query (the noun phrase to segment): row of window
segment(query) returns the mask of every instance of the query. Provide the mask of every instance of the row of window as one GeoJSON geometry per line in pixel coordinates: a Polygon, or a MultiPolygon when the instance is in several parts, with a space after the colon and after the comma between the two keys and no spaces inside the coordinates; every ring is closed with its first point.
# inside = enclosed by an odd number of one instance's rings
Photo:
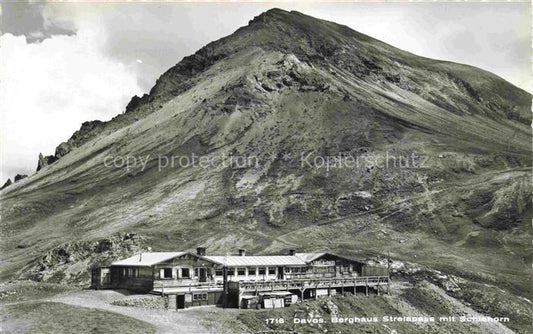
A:
{"type": "Polygon", "coordinates": [[[307,271],[307,267],[285,267],[285,273],[297,273],[295,274],[306,273],[307,271]]]}
{"type": "MultiPolygon", "coordinates": [[[[227,268],[227,276],[235,276],[235,271],[238,276],[246,276],[246,270],[248,270],[248,276],[255,276],[257,275],[262,276],[267,274],[270,275],[276,275],[276,267],[270,267],[248,268],[241,267],[243,268],[227,268]]],[[[285,267],[283,272],[293,274],[303,274],[307,273],[308,269],[307,267],[285,267]]],[[[160,268],[160,278],[172,278],[172,268],[160,268]]],[[[191,278],[191,272],[189,268],[178,268],[178,271],[181,270],[181,278],[191,278]]],[[[135,271],[131,273],[128,272],[122,275],[128,277],[138,277],[138,268],[129,268],[128,271],[135,271]]],[[[223,277],[223,269],[218,267],[215,271],[215,275],[219,277],[223,277]]],[[[344,265],[340,268],[342,272],[346,272],[350,271],[350,265],[344,265]]],[[[199,268],[194,268],[194,277],[199,277],[199,268]]],[[[329,272],[334,273],[336,269],[332,266],[328,268],[329,272]]],[[[123,271],[127,270],[123,267],[123,271]]]]}
{"type": "MultiPolygon", "coordinates": [[[[257,268],[248,268],[248,276],[265,275],[266,275],[268,271],[268,275],[275,275],[276,273],[276,268],[272,267],[261,267],[257,268]]],[[[246,276],[246,268],[237,268],[236,271],[238,276],[246,276]]],[[[235,268],[228,268],[227,271],[227,275],[230,276],[235,276],[235,268]]],[[[215,270],[215,275],[218,276],[222,277],[223,275],[223,269],[219,268],[215,270]]]]}
{"type": "Polygon", "coordinates": [[[193,301],[203,301],[207,300],[207,293],[197,293],[193,294],[193,301]]]}
{"type": "MultiPolygon", "coordinates": [[[[178,277],[183,278],[191,278],[191,272],[190,268],[179,268],[178,267],[177,272],[178,277]],[[179,272],[181,269],[181,276],[179,276],[179,272]]],[[[172,278],[172,268],[161,268],[160,271],[160,278],[172,278]]],[[[199,277],[200,273],[200,268],[194,268],[194,277],[199,277]]]]}
{"type": "MultiPolygon", "coordinates": [[[[256,268],[248,268],[248,276],[255,276],[256,272],[260,275],[265,275],[267,271],[269,275],[276,275],[276,268],[258,268],[256,271],[256,268]]],[[[285,267],[284,270],[285,273],[298,274],[306,274],[310,269],[306,267],[285,267]]],[[[237,268],[237,276],[246,276],[246,268],[237,268]]],[[[351,269],[349,265],[344,265],[340,268],[342,272],[347,272],[351,269]]],[[[235,268],[228,268],[228,276],[235,276],[235,268]]],[[[216,276],[223,276],[223,269],[216,269],[216,276]]],[[[331,266],[327,268],[329,272],[334,273],[337,267],[331,266]]]]}
{"type": "MultiPolygon", "coordinates": [[[[172,268],[161,268],[160,271],[160,278],[172,278],[172,268]]],[[[190,278],[190,269],[188,268],[181,268],[181,276],[183,278],[190,278]]],[[[178,268],[178,272],[180,269],[180,268],[178,268]]]]}
{"type": "Polygon", "coordinates": [[[121,268],[120,272],[119,273],[120,277],[125,278],[135,278],[139,277],[139,268],[121,268]]]}
{"type": "MultiPolygon", "coordinates": [[[[248,276],[256,276],[256,274],[260,276],[268,274],[269,275],[276,275],[276,268],[272,267],[260,267],[258,268],[248,268],[248,276]]],[[[306,267],[285,267],[284,270],[285,273],[292,273],[301,274],[299,273],[305,274],[309,268],[306,267]]],[[[246,276],[246,268],[236,268],[237,276],[246,276]]],[[[228,268],[227,274],[230,276],[235,276],[235,268],[228,268]]],[[[216,269],[216,276],[223,276],[223,269],[216,269]]],[[[335,271],[335,267],[331,267],[333,272],[335,271]]]]}
{"type": "Polygon", "coordinates": [[[322,260],[316,260],[312,262],[312,265],[315,266],[335,266],[335,261],[333,260],[326,260],[320,259],[322,260]]]}

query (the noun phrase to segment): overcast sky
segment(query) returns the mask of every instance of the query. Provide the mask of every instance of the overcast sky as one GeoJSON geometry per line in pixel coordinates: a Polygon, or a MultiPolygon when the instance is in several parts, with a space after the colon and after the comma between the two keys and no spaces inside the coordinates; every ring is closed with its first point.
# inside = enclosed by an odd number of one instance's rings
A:
{"type": "Polygon", "coordinates": [[[87,120],[107,120],[122,112],[131,96],[149,91],[159,75],[188,55],[210,42],[231,33],[257,15],[273,7],[299,11],[320,18],[347,25],[356,30],[418,55],[470,64],[493,72],[514,84],[531,92],[531,17],[529,3],[413,3],[261,4],[206,4],[132,3],[112,4],[66,3],[46,4],[9,3],[3,2],[1,17],[0,55],[1,163],[1,182],[18,173],[32,174],[36,169],[38,153],[52,154],[59,143],[66,140],[87,120]]]}

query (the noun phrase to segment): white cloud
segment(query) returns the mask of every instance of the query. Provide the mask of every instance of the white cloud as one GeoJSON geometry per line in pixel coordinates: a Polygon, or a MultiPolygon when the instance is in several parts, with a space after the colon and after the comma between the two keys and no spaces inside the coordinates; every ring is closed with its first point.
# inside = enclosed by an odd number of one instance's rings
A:
{"type": "Polygon", "coordinates": [[[5,34],[0,37],[0,75],[0,108],[2,115],[1,126],[2,182],[8,177],[12,178],[17,172],[33,173],[36,168],[38,153],[52,154],[58,144],[68,139],[75,130],[79,129],[82,122],[94,119],[107,120],[123,111],[128,101],[133,95],[141,93],[135,72],[130,66],[109,58],[104,52],[105,34],[94,27],[81,27],[75,36],[56,35],[40,43],[28,44],[25,37],[5,34]]]}

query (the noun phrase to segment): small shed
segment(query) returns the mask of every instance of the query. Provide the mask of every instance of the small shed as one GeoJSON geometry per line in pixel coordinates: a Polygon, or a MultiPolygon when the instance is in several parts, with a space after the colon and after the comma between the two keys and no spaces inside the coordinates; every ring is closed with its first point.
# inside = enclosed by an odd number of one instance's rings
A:
{"type": "Polygon", "coordinates": [[[260,294],[260,299],[261,297],[262,304],[265,309],[274,308],[280,308],[287,307],[297,302],[298,298],[295,294],[287,291],[278,291],[276,292],[272,292],[264,293],[260,294]]]}

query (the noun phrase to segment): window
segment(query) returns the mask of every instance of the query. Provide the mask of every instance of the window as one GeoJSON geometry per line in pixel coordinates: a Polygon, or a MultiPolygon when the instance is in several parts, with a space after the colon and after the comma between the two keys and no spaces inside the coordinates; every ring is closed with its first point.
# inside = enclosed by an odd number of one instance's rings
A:
{"type": "Polygon", "coordinates": [[[194,276],[197,277],[199,276],[199,268],[194,268],[194,276]]]}
{"type": "Polygon", "coordinates": [[[271,267],[269,268],[268,269],[268,274],[271,275],[275,275],[276,273],[276,269],[271,267]]]}
{"type": "Polygon", "coordinates": [[[128,268],[126,272],[126,277],[133,278],[134,278],[138,277],[139,273],[139,269],[137,268],[128,268]]]}
{"type": "Polygon", "coordinates": [[[259,268],[258,270],[258,274],[261,275],[265,275],[266,273],[266,268],[259,268]]]}
{"type": "Polygon", "coordinates": [[[248,271],[248,275],[251,276],[255,276],[256,274],[256,268],[249,268],[248,271]]]}
{"type": "Polygon", "coordinates": [[[180,269],[182,270],[182,278],[190,278],[190,269],[188,268],[184,268],[180,269]]]}
{"type": "Polygon", "coordinates": [[[335,271],[335,267],[329,267],[329,271],[330,273],[334,273],[335,271]]]}
{"type": "Polygon", "coordinates": [[[215,271],[215,275],[218,276],[223,276],[223,269],[216,269],[215,271]]]}
{"type": "Polygon", "coordinates": [[[172,268],[161,268],[159,271],[159,276],[162,278],[172,278],[172,268]]]}
{"type": "Polygon", "coordinates": [[[292,268],[292,272],[295,273],[300,273],[300,267],[294,267],[296,268],[292,268]]]}
{"type": "Polygon", "coordinates": [[[292,268],[286,267],[284,268],[285,272],[286,273],[290,273],[291,269],[292,268]]]}
{"type": "Polygon", "coordinates": [[[237,275],[240,276],[245,276],[246,274],[246,268],[237,268],[237,275]]]}
{"type": "Polygon", "coordinates": [[[200,293],[198,294],[193,294],[193,300],[196,301],[200,301],[207,300],[207,293],[200,293]]]}
{"type": "Polygon", "coordinates": [[[228,276],[234,276],[235,274],[235,270],[232,268],[228,268],[227,273],[228,276]]]}
{"type": "Polygon", "coordinates": [[[160,271],[160,278],[165,279],[173,278],[172,277],[172,268],[161,268],[160,271]]]}

